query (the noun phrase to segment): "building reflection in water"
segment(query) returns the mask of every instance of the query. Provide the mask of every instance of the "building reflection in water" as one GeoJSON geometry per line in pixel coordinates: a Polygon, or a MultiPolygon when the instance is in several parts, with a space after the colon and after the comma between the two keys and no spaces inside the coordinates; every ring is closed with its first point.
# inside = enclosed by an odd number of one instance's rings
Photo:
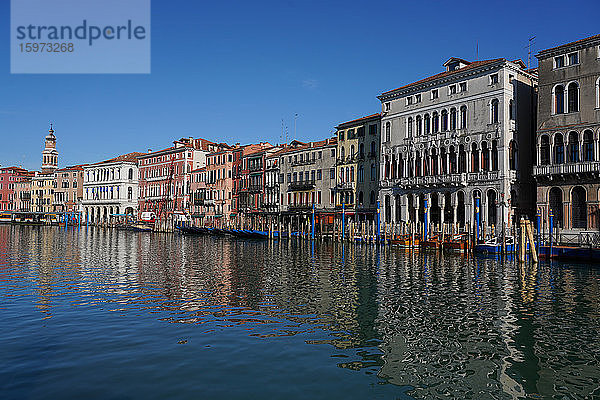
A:
{"type": "Polygon", "coordinates": [[[95,228],[76,230],[0,226],[0,274],[15,287],[32,282],[38,308],[46,317],[69,297],[69,307],[102,307],[131,319],[143,314],[170,323],[197,324],[200,332],[213,335],[235,327],[258,340],[275,340],[279,337],[297,336],[310,345],[329,343],[333,362],[340,367],[376,374],[383,382],[415,388],[409,393],[416,398],[507,398],[567,396],[591,396],[599,385],[600,280],[598,270],[587,266],[548,264],[518,266],[512,262],[410,252],[392,248],[342,244],[252,241],[142,233],[95,228]]]}

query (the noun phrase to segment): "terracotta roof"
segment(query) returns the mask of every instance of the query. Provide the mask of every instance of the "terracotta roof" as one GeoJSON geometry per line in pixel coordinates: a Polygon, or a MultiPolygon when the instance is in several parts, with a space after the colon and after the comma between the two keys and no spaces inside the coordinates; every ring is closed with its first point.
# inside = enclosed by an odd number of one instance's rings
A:
{"type": "Polygon", "coordinates": [[[600,34],[598,34],[592,36],[561,45],[546,49],[542,50],[538,53],[538,55],[542,53],[557,49],[564,47],[566,47],[578,44],[589,40],[600,39],[600,34]]]}
{"type": "Polygon", "coordinates": [[[64,168],[58,169],[57,172],[67,171],[76,170],[82,171],[84,166],[89,165],[87,164],[79,164],[81,165],[69,166],[68,166],[64,168]]]}
{"type": "Polygon", "coordinates": [[[103,164],[117,162],[133,162],[137,163],[137,158],[146,153],[136,152],[131,152],[133,153],[129,153],[118,156],[114,158],[99,162],[90,165],[94,165],[103,164]]]}
{"type": "Polygon", "coordinates": [[[23,172],[27,172],[29,171],[21,167],[13,166],[9,166],[11,167],[4,167],[0,168],[1,171],[9,170],[23,172]]]}
{"type": "Polygon", "coordinates": [[[278,157],[284,154],[291,153],[291,152],[307,150],[314,149],[322,148],[328,146],[337,144],[337,137],[333,137],[329,139],[320,140],[322,141],[309,142],[301,146],[295,147],[287,147],[271,155],[272,157],[274,156],[278,157]],[[312,147],[311,145],[312,142],[312,147]]]}
{"type": "Polygon", "coordinates": [[[464,67],[456,70],[450,71],[445,71],[420,80],[400,87],[395,89],[384,92],[380,95],[385,95],[403,89],[416,85],[422,84],[428,82],[438,79],[446,77],[469,70],[479,67],[497,62],[506,61],[504,58],[498,58],[496,59],[485,60],[479,61],[475,61],[464,67]]]}
{"type": "Polygon", "coordinates": [[[141,155],[137,156],[141,158],[148,157],[153,157],[161,153],[166,152],[172,150],[194,149],[194,148],[191,144],[185,143],[181,143],[185,145],[179,147],[173,146],[156,151],[154,151],[143,153],[138,153],[141,155]]]}
{"type": "Polygon", "coordinates": [[[340,123],[336,126],[340,127],[338,126],[353,124],[376,117],[380,117],[382,115],[379,113],[375,113],[377,114],[373,114],[366,116],[353,120],[345,122],[340,123]]]}

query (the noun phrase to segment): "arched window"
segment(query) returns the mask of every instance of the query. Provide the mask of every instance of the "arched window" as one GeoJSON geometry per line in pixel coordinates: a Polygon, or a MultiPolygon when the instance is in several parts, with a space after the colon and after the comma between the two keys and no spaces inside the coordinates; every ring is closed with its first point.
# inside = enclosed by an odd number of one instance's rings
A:
{"type": "Polygon", "coordinates": [[[543,165],[548,165],[550,162],[550,141],[548,135],[544,135],[541,137],[540,144],[540,164],[543,165]]]}
{"type": "Polygon", "coordinates": [[[454,174],[458,172],[457,163],[457,156],[456,151],[454,146],[451,146],[450,149],[449,157],[450,165],[450,174],[454,174]]]}
{"type": "Polygon", "coordinates": [[[466,169],[466,152],[464,148],[464,145],[461,144],[459,148],[459,163],[458,167],[459,169],[458,173],[463,173],[467,172],[466,169]]]}
{"type": "Polygon", "coordinates": [[[490,112],[491,123],[498,123],[499,119],[499,103],[497,99],[493,99],[491,103],[491,107],[490,112]]]}
{"type": "Polygon", "coordinates": [[[418,136],[422,135],[422,118],[420,115],[416,117],[416,135],[418,136]]]}
{"type": "Polygon", "coordinates": [[[577,132],[573,131],[572,130],[569,134],[568,139],[568,162],[574,163],[579,161],[579,137],[577,132]]]}
{"type": "Polygon", "coordinates": [[[497,141],[493,139],[492,144],[492,157],[491,166],[493,171],[497,171],[499,169],[498,164],[499,159],[498,152],[497,141]]]}
{"type": "Polygon", "coordinates": [[[568,101],[568,112],[575,112],[579,111],[579,87],[577,83],[576,82],[572,82],[568,85],[567,89],[568,101]]]}
{"type": "Polygon", "coordinates": [[[410,116],[407,120],[407,135],[408,137],[412,137],[413,129],[413,118],[411,117],[410,116]]]}
{"type": "Polygon", "coordinates": [[[583,160],[586,161],[594,161],[594,151],[593,132],[589,130],[584,131],[583,142],[583,160]]]}
{"type": "Polygon", "coordinates": [[[364,182],[364,166],[360,165],[358,169],[358,181],[360,182],[364,182]]]}
{"type": "Polygon", "coordinates": [[[450,130],[452,131],[456,130],[457,126],[457,113],[456,108],[451,108],[450,113],[450,130]]]}
{"type": "Polygon", "coordinates": [[[376,198],[375,193],[376,192],[372,191],[370,193],[370,204],[373,205],[376,203],[376,198]]]}
{"type": "Polygon", "coordinates": [[[487,143],[486,141],[482,142],[482,170],[484,171],[488,171],[490,166],[490,154],[487,143]]]}
{"type": "Polygon", "coordinates": [[[563,227],[563,195],[561,189],[557,187],[553,187],[549,193],[549,205],[550,211],[553,216],[553,226],[563,227]]]}
{"type": "Polygon", "coordinates": [[[385,141],[388,142],[391,140],[391,123],[388,121],[385,126],[385,141]]]}
{"type": "Polygon", "coordinates": [[[448,173],[447,164],[447,159],[446,150],[443,146],[440,150],[440,154],[439,156],[440,160],[439,162],[440,168],[440,172],[441,174],[445,174],[448,173]]]}
{"type": "Polygon", "coordinates": [[[578,186],[573,189],[571,196],[572,227],[574,228],[587,229],[587,209],[586,192],[584,188],[580,186],[578,186]]]}
{"type": "Polygon", "coordinates": [[[466,129],[467,125],[467,108],[466,106],[462,106],[460,109],[460,128],[462,129],[466,129]]]}
{"type": "Polygon", "coordinates": [[[441,115],[441,130],[443,131],[447,131],[448,129],[448,113],[446,110],[442,110],[441,115]]]}
{"type": "Polygon", "coordinates": [[[341,159],[344,160],[345,158],[345,149],[342,145],[341,150],[341,159]]]}
{"type": "Polygon", "coordinates": [[[471,155],[471,172],[479,172],[479,153],[476,142],[472,144],[471,155]]]}
{"type": "Polygon", "coordinates": [[[434,112],[432,115],[432,129],[433,133],[438,133],[439,131],[439,117],[437,112],[434,112]]]}
{"type": "Polygon", "coordinates": [[[364,158],[364,143],[360,143],[359,146],[359,156],[360,158],[364,158]]]}
{"type": "Polygon", "coordinates": [[[128,172],[128,179],[131,180],[133,179],[133,170],[131,167],[128,172]]]}
{"type": "Polygon", "coordinates": [[[371,166],[371,181],[375,181],[377,178],[377,169],[374,163],[372,163],[371,166]]]}
{"type": "Polygon", "coordinates": [[[132,200],[132,189],[133,191],[132,187],[128,187],[128,200],[132,200]]]}
{"type": "Polygon", "coordinates": [[[398,171],[397,176],[400,178],[404,177],[404,159],[402,154],[399,154],[398,165],[398,171]]]}
{"type": "Polygon", "coordinates": [[[359,191],[358,198],[358,204],[362,206],[363,204],[364,199],[363,192],[361,191],[359,191]]]}
{"type": "Polygon", "coordinates": [[[564,108],[565,98],[564,88],[562,85],[558,85],[554,87],[553,92],[553,110],[555,114],[560,114],[564,113],[565,106],[564,108]]]}
{"type": "Polygon", "coordinates": [[[518,166],[518,150],[516,142],[512,139],[509,144],[509,168],[512,170],[516,170],[518,166]]]}
{"type": "Polygon", "coordinates": [[[350,169],[350,177],[349,181],[352,182],[354,182],[355,179],[354,178],[355,173],[354,166],[351,166],[350,169]]]}
{"type": "Polygon", "coordinates": [[[370,145],[370,155],[371,157],[375,157],[376,149],[376,145],[374,141],[372,141],[370,145]]]}
{"type": "Polygon", "coordinates": [[[555,136],[554,141],[554,163],[557,164],[563,164],[564,162],[564,142],[563,137],[561,133],[557,133],[555,136]]]}
{"type": "Polygon", "coordinates": [[[424,119],[424,130],[425,134],[429,134],[431,130],[430,123],[430,118],[429,114],[425,114],[424,119]]]}
{"type": "Polygon", "coordinates": [[[355,155],[355,146],[353,145],[351,145],[351,150],[349,155],[350,157],[354,157],[355,155]]]}
{"type": "Polygon", "coordinates": [[[497,196],[494,190],[490,189],[487,193],[487,209],[488,213],[487,218],[487,226],[497,225],[497,196]]]}

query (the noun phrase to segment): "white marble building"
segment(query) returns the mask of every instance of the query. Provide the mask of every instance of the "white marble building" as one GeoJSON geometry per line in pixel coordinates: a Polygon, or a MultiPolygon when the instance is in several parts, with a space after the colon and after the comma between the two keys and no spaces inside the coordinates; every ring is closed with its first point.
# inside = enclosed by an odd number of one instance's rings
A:
{"type": "Polygon", "coordinates": [[[533,149],[534,118],[536,106],[535,89],[537,82],[536,72],[527,70],[522,62],[499,59],[471,62],[452,57],[444,65],[446,71],[384,93],[378,96],[382,104],[380,172],[381,179],[380,190],[381,218],[385,222],[407,221],[422,222],[426,220],[435,224],[456,223],[463,227],[474,224],[476,198],[480,203],[480,226],[499,226],[503,223],[509,225],[514,216],[533,213],[535,186],[531,178],[533,149]]]}
{"type": "Polygon", "coordinates": [[[84,166],[83,201],[82,200],[85,221],[94,224],[110,223],[110,215],[119,214],[129,214],[136,217],[138,209],[138,186],[139,172],[136,158],[143,153],[129,153],[124,155],[108,160],[84,166]]]}

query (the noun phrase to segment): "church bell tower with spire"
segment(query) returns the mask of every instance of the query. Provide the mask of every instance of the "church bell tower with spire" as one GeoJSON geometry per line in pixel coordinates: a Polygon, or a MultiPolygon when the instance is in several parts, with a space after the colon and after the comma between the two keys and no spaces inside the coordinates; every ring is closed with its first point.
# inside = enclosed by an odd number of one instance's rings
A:
{"type": "Polygon", "coordinates": [[[56,171],[58,167],[58,152],[56,149],[56,139],[52,125],[50,124],[49,134],[45,138],[45,147],[43,151],[42,166],[42,173],[47,174],[52,173],[56,171]]]}

